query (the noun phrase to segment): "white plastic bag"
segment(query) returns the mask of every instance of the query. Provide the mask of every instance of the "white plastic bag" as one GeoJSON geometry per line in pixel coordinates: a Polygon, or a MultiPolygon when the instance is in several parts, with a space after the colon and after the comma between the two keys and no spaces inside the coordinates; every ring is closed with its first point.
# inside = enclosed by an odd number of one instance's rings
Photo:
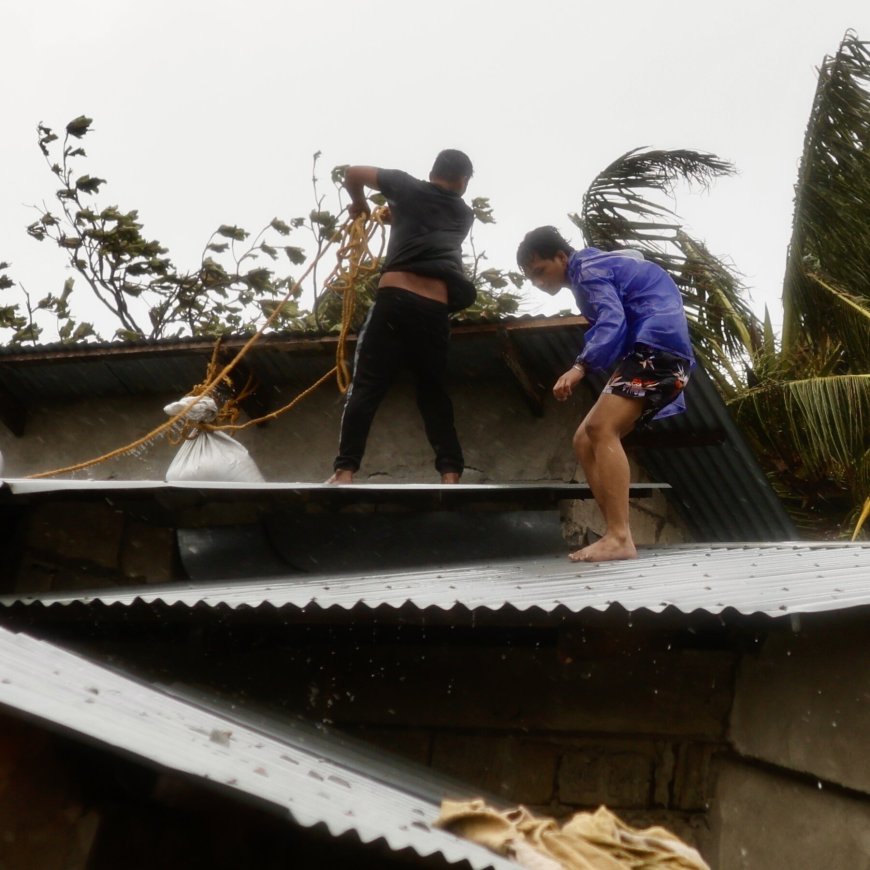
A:
{"type": "MultiPolygon", "coordinates": [[[[218,431],[194,430],[182,444],[165,474],[165,481],[204,481],[263,482],[264,478],[245,447],[225,432],[218,431]]],[[[171,417],[188,408],[184,418],[199,422],[213,420],[218,414],[217,405],[211,397],[187,396],[166,406],[163,410],[171,417]]]]}

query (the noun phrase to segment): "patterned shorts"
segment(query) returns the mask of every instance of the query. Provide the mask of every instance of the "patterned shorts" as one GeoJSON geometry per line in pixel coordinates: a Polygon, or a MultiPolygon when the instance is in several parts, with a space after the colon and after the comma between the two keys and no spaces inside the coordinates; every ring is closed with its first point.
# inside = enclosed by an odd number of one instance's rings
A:
{"type": "Polygon", "coordinates": [[[690,363],[685,359],[669,352],[642,344],[636,344],[633,351],[620,360],[602,392],[623,396],[628,398],[644,400],[644,409],[636,426],[646,426],[658,412],[677,398],[689,381],[690,363]]]}

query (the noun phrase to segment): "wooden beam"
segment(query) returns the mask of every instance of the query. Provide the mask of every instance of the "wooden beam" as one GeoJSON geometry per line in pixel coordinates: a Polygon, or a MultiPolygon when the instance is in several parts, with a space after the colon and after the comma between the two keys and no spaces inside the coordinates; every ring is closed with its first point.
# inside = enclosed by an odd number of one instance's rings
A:
{"type": "Polygon", "coordinates": [[[543,406],[545,390],[530,374],[508,330],[503,330],[498,332],[498,337],[502,352],[502,358],[506,366],[517,382],[528,405],[533,414],[538,417],[543,416],[544,410],[543,406]]]}

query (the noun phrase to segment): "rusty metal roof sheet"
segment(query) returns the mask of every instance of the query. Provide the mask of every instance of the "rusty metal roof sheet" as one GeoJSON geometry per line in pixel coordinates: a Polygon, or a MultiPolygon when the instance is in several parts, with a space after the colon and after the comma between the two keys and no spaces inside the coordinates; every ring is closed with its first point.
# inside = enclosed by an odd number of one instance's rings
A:
{"type": "Polygon", "coordinates": [[[435,566],[422,570],[308,576],[300,575],[258,580],[141,587],[60,594],[8,595],[0,598],[0,606],[65,605],[80,603],[127,606],[140,602],[184,607],[291,608],[306,611],[399,609],[407,606],[419,611],[518,611],[529,615],[604,610],[617,606],[629,611],[647,610],[659,613],[670,607],[687,614],[699,610],[717,614],[727,610],[771,617],[839,610],[870,604],[870,544],[764,543],[711,546],[681,546],[642,550],[636,560],[593,564],[572,563],[563,556],[447,566],[435,566]]]}
{"type": "Polygon", "coordinates": [[[0,628],[0,703],[12,711],[76,733],[111,750],[131,754],[158,766],[213,782],[229,790],[256,797],[282,808],[299,824],[308,828],[322,822],[333,836],[354,831],[364,843],[382,839],[395,851],[410,848],[423,857],[440,853],[449,865],[467,862],[472,868],[506,870],[519,866],[481,847],[433,827],[439,804],[399,787],[388,779],[370,775],[364,762],[347,763],[348,753],[336,753],[344,764],[330,756],[327,741],[318,741],[316,747],[286,740],[246,724],[212,704],[208,709],[108,669],[54,645],[0,628]]]}

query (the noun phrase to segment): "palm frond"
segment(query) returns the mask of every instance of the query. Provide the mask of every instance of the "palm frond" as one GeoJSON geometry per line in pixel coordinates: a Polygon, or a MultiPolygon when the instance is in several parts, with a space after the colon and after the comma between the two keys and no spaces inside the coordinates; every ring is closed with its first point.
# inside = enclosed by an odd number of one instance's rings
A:
{"type": "Polygon", "coordinates": [[[870,324],[865,313],[870,309],[870,43],[860,42],[854,33],[848,31],[835,55],[824,59],[807,130],[798,182],[794,220],[783,293],[784,316],[783,343],[785,347],[816,341],[823,335],[833,336],[844,345],[844,367],[855,372],[870,370],[870,324]]]}
{"type": "Polygon", "coordinates": [[[618,247],[638,247],[651,254],[668,254],[668,245],[680,228],[679,220],[672,210],[648,196],[648,192],[670,195],[679,182],[695,183],[707,187],[717,176],[733,174],[734,166],[712,154],[687,150],[634,149],[622,155],[596,176],[584,195],[581,217],[578,221],[588,244],[608,251],[618,247]]]}
{"type": "Polygon", "coordinates": [[[572,215],[572,220],[582,229],[587,244],[607,250],[628,247],[642,250],[645,256],[668,271],[681,290],[694,346],[722,390],[729,395],[741,382],[734,360],[750,358],[761,343],[762,327],[745,301],[742,287],[736,275],[709,251],[703,243],[692,238],[683,230],[680,220],[672,210],[649,195],[670,195],[680,181],[708,186],[715,177],[734,173],[733,165],[713,155],[689,150],[654,150],[636,149],[620,156],[595,178],[584,196],[581,215],[572,215]]]}
{"type": "Polygon", "coordinates": [[[857,505],[862,503],[870,486],[870,374],[860,374],[769,381],[730,400],[729,404],[737,423],[754,444],[765,466],[772,471],[780,492],[798,510],[792,514],[800,522],[800,511],[838,516],[840,524],[845,524],[857,505]]]}

